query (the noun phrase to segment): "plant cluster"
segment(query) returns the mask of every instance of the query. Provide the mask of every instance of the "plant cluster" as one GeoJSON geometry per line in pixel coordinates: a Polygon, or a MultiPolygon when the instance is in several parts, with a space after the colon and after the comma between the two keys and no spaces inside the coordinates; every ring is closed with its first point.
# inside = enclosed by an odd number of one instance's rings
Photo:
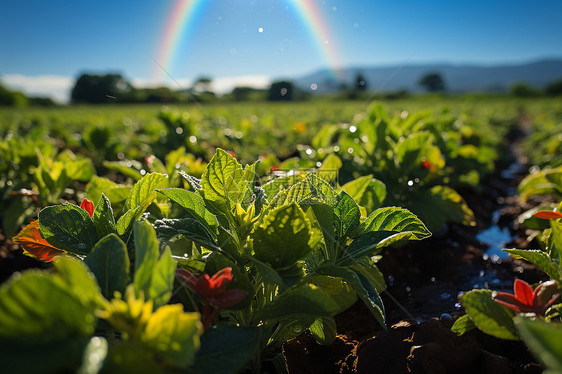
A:
{"type": "MultiPolygon", "coordinates": [[[[182,369],[199,372],[234,372],[247,366],[258,371],[264,359],[281,366],[280,344],[308,329],[321,344],[330,344],[337,334],[334,316],[361,299],[381,324],[385,324],[384,306],[378,294],[385,288],[384,278],[376,266],[381,250],[394,243],[425,238],[431,234],[417,217],[405,209],[394,207],[378,208],[369,214],[358,204],[369,191],[369,185],[336,187],[313,173],[306,174],[291,183],[286,177],[275,179],[262,187],[256,184],[256,164],[243,166],[225,150],[218,149],[199,179],[181,172],[190,189],[169,187],[169,176],[158,173],[148,173],[133,185],[119,213],[115,214],[112,202],[103,192],[97,204],[84,200],[80,206],[69,204],[49,206],[39,211],[39,219],[26,226],[14,239],[29,254],[44,261],[54,261],[54,270],[27,272],[1,286],[1,308],[5,317],[0,334],[4,345],[32,351],[53,351],[74,343],[74,356],[60,363],[63,367],[84,368],[97,356],[96,372],[127,370],[134,364],[129,359],[142,354],[145,365],[159,371],[182,369]],[[37,292],[41,292],[41,314],[34,313],[33,302],[37,292]],[[58,307],[75,309],[76,313],[60,313],[58,307]],[[221,363],[215,359],[227,353],[230,359],[221,363]],[[67,295],[55,303],[52,294],[67,295]],[[167,304],[172,296],[176,304],[167,304]]],[[[47,368],[59,368],[54,355],[47,368]]],[[[9,364],[17,365],[17,354],[9,364]]]]}

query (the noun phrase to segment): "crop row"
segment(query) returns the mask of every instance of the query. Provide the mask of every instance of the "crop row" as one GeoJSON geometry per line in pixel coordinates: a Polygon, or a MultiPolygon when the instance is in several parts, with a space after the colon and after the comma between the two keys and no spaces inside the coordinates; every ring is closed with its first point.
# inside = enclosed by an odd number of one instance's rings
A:
{"type": "MultiPolygon", "coordinates": [[[[234,126],[216,114],[205,118],[172,110],[161,111],[158,122],[138,123],[131,121],[123,127],[92,124],[80,135],[60,125],[5,126],[7,135],[0,144],[0,183],[3,229],[23,248],[27,254],[54,265],[49,270],[32,270],[13,277],[0,287],[0,348],[6,354],[5,366],[22,371],[49,372],[66,369],[93,372],[124,372],[141,367],[150,371],[235,372],[247,367],[257,372],[266,360],[280,370],[284,367],[281,344],[307,330],[322,344],[329,344],[336,336],[335,316],[360,299],[381,325],[385,325],[384,305],[378,295],[387,287],[377,264],[383,248],[426,238],[449,223],[473,225],[475,216],[458,191],[478,191],[516,132],[528,130],[523,113],[516,117],[493,113],[476,116],[448,111],[387,112],[382,105],[374,105],[364,112],[352,113],[349,121],[339,123],[330,116],[279,125],[276,119],[254,115],[234,126]],[[255,162],[243,162],[257,156],[258,150],[268,150],[255,162]],[[38,359],[28,360],[29,351],[38,359]]],[[[558,317],[557,291],[562,279],[560,267],[560,219],[550,206],[536,212],[526,223],[541,231],[542,251],[510,251],[542,268],[554,280],[534,288],[517,282],[515,297],[476,291],[466,293],[461,302],[468,312],[453,328],[460,333],[476,327],[491,335],[511,339],[533,336],[533,329],[552,328],[558,317]],[[521,320],[521,313],[533,313],[540,321],[521,320]]],[[[521,195],[550,194],[561,199],[561,168],[547,169],[524,180],[521,195]]],[[[535,151],[527,154],[542,167],[558,165],[562,139],[551,140],[543,149],[548,158],[535,156],[543,138],[529,135],[524,146],[535,151]]],[[[545,132],[560,128],[560,113],[553,111],[545,120],[545,132]]]]}

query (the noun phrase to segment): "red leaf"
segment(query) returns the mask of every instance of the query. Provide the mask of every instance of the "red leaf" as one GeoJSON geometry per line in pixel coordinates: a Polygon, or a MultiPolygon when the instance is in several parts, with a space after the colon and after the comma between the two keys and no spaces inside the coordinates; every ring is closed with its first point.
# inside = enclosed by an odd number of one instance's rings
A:
{"type": "Polygon", "coordinates": [[[542,219],[557,219],[562,218],[562,213],[554,211],[540,210],[542,211],[538,211],[532,215],[534,216],[534,217],[542,219]]]}
{"type": "Polygon", "coordinates": [[[227,308],[235,305],[239,303],[244,299],[245,299],[248,294],[247,290],[237,289],[227,289],[208,299],[209,302],[221,308],[227,308]]]}
{"type": "Polygon", "coordinates": [[[494,291],[492,294],[492,299],[496,302],[520,313],[525,306],[511,293],[494,291]]]}
{"type": "Polygon", "coordinates": [[[516,279],[514,282],[514,293],[517,299],[522,303],[529,306],[533,304],[533,290],[531,286],[526,282],[520,279],[516,279]]]}
{"type": "Polygon", "coordinates": [[[94,205],[92,202],[85,198],[82,202],[80,206],[80,207],[88,212],[91,218],[93,215],[94,209],[94,205]]]}
{"type": "Polygon", "coordinates": [[[226,267],[214,274],[212,278],[210,278],[209,284],[210,288],[215,289],[220,289],[225,288],[227,284],[231,282],[233,277],[231,272],[233,268],[227,267],[226,267]]]}
{"type": "Polygon", "coordinates": [[[24,249],[24,253],[43,261],[50,262],[57,256],[66,253],[66,252],[51,245],[41,237],[39,230],[39,223],[37,219],[23,228],[12,240],[24,249]]]}

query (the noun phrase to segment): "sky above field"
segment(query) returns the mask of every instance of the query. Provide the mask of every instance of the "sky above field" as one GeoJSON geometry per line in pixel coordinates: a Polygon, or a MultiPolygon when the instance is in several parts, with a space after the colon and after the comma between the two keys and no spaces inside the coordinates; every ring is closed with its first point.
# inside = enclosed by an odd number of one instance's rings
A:
{"type": "Polygon", "coordinates": [[[181,0],[62,1],[27,0],[23,1],[2,1],[0,5],[0,80],[5,84],[31,94],[50,94],[64,101],[76,77],[83,72],[100,73],[119,72],[137,86],[165,84],[177,88],[189,86],[194,79],[203,76],[212,77],[215,91],[224,92],[236,85],[248,84],[265,87],[274,79],[299,77],[323,69],[329,69],[336,80],[342,67],[369,66],[436,62],[489,64],[526,62],[546,57],[562,57],[562,0],[466,0],[448,1],[426,0],[181,0]]]}

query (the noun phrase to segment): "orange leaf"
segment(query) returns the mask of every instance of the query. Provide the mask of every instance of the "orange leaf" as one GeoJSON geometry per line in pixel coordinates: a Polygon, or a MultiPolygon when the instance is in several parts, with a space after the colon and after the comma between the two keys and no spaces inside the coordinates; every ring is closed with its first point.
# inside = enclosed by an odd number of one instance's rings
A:
{"type": "Polygon", "coordinates": [[[532,215],[534,216],[534,217],[542,219],[557,219],[562,218],[562,213],[553,211],[541,210],[542,211],[538,211],[532,215]]]}
{"type": "Polygon", "coordinates": [[[41,237],[39,229],[39,221],[35,220],[23,228],[16,236],[11,239],[18,244],[24,249],[24,253],[45,262],[50,262],[58,255],[65,253],[65,251],[57,248],[49,244],[46,240],[41,237]]]}

